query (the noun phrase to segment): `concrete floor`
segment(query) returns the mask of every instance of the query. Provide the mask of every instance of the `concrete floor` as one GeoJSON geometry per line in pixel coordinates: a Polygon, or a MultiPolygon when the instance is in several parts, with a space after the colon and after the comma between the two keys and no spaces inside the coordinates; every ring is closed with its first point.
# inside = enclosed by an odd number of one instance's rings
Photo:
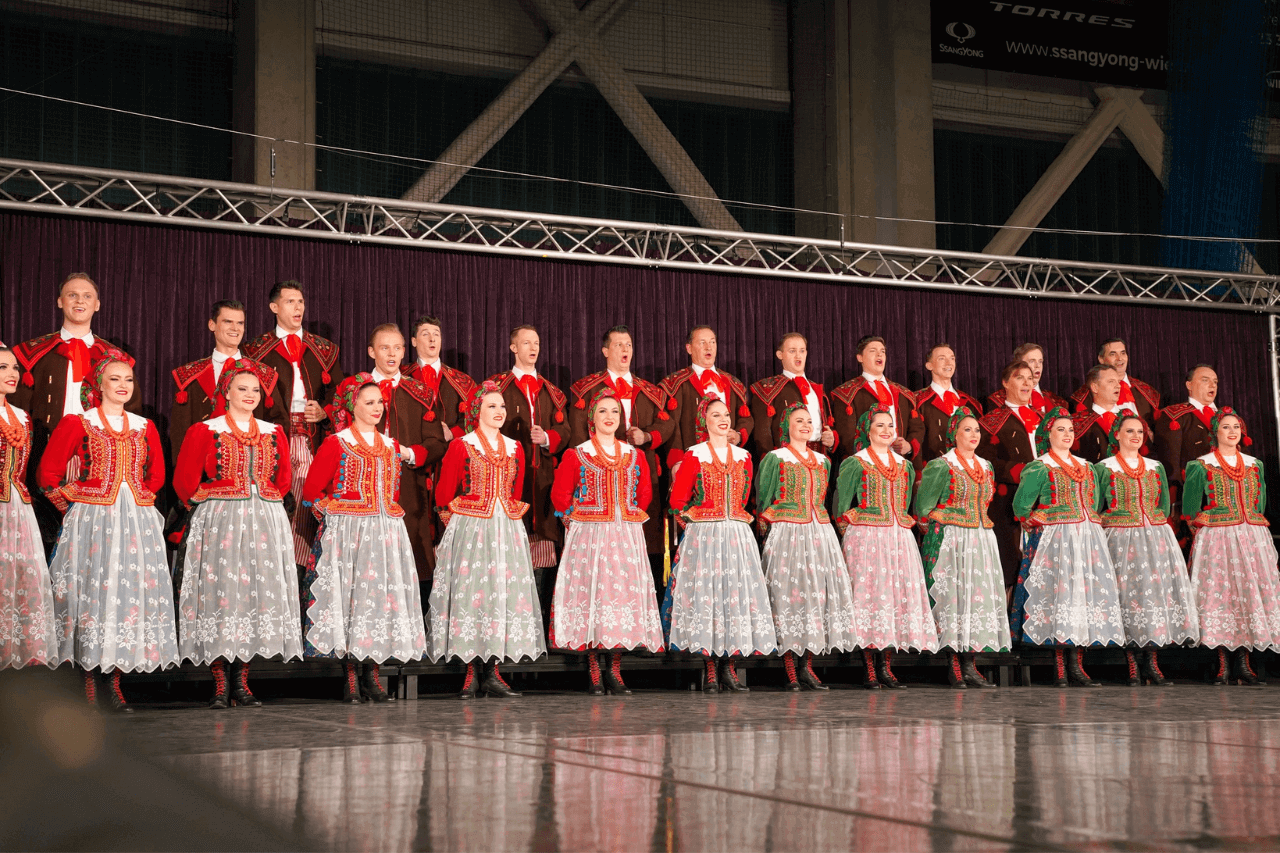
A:
{"type": "Polygon", "coordinates": [[[939,686],[876,692],[841,688],[825,694],[757,690],[744,696],[658,691],[592,699],[582,694],[539,692],[514,700],[458,701],[445,695],[364,707],[286,699],[257,709],[143,708],[119,725],[134,754],[213,787],[285,832],[300,834],[317,848],[336,850],[727,850],[1276,849],[1280,844],[1280,686],[1219,688],[1182,683],[1166,688],[948,690],[939,686]]]}

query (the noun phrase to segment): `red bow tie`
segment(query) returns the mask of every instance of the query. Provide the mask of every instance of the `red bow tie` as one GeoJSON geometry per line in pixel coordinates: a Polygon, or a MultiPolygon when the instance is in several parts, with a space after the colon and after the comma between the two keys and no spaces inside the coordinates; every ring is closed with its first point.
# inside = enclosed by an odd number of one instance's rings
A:
{"type": "Polygon", "coordinates": [[[302,341],[297,335],[289,334],[283,340],[284,349],[286,358],[291,364],[296,365],[300,363],[304,350],[302,341]]]}
{"type": "Polygon", "coordinates": [[[1206,428],[1211,428],[1211,422],[1216,413],[1210,406],[1205,406],[1199,410],[1193,410],[1198,419],[1204,424],[1206,428]]]}
{"type": "Polygon", "coordinates": [[[793,380],[802,398],[802,401],[807,403],[807,398],[811,390],[810,384],[806,378],[797,376],[793,380]]]}
{"type": "Polygon", "coordinates": [[[541,388],[541,381],[540,377],[529,375],[517,377],[516,382],[532,406],[541,388]]]}
{"type": "Polygon", "coordinates": [[[1038,390],[1033,389],[1031,396],[1031,407],[1035,409],[1039,413],[1043,414],[1046,408],[1048,401],[1046,397],[1038,390]]]}
{"type": "Polygon", "coordinates": [[[1116,414],[1113,412],[1107,412],[1099,415],[1099,420],[1104,432],[1109,433],[1116,419],[1116,414]]]}
{"type": "Polygon", "coordinates": [[[698,380],[697,386],[699,391],[700,396],[704,397],[713,394],[713,388],[718,390],[721,398],[728,401],[728,382],[723,376],[709,369],[703,372],[700,378],[695,376],[698,380]]]}
{"type": "Polygon", "coordinates": [[[630,400],[634,393],[634,387],[621,378],[615,380],[611,380],[609,384],[620,399],[630,400]]]}
{"type": "Polygon", "coordinates": [[[74,338],[69,341],[65,341],[59,345],[58,352],[66,358],[72,364],[72,381],[77,382],[82,382],[88,370],[90,363],[90,349],[82,339],[74,338]]]}
{"type": "Polygon", "coordinates": [[[894,396],[892,391],[884,380],[875,380],[869,384],[872,391],[881,407],[886,409],[894,407],[894,396]]]}
{"type": "Polygon", "coordinates": [[[378,386],[381,392],[384,403],[389,405],[392,400],[396,386],[393,380],[388,379],[379,381],[378,386]]]}
{"type": "Polygon", "coordinates": [[[440,373],[431,365],[422,365],[419,372],[422,382],[427,385],[438,394],[440,382],[440,373]]]}
{"type": "Polygon", "coordinates": [[[953,390],[947,390],[939,399],[939,409],[949,416],[953,414],[955,409],[961,403],[958,396],[953,390]]]}
{"type": "Polygon", "coordinates": [[[1136,404],[1130,383],[1124,380],[1121,384],[1121,389],[1119,397],[1119,404],[1136,404]]]}
{"type": "Polygon", "coordinates": [[[1038,428],[1040,419],[1038,414],[1031,408],[1027,406],[1023,406],[1016,411],[1029,434],[1034,435],[1036,429],[1038,428]]]}

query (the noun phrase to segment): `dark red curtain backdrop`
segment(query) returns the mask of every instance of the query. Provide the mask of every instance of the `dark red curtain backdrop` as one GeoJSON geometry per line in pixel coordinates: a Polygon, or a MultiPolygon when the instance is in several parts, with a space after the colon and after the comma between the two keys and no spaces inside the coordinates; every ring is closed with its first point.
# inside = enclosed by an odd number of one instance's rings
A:
{"type": "Polygon", "coordinates": [[[722,366],[749,382],[777,372],[774,347],[781,332],[798,329],[809,337],[810,376],[831,386],[859,373],[854,344],[863,334],[880,334],[889,342],[889,376],[919,389],[926,382],[923,361],[932,342],[949,341],[959,356],[958,386],[981,396],[996,388],[1000,369],[1018,342],[1036,340],[1047,350],[1047,386],[1066,394],[1078,386],[1103,337],[1120,336],[1128,341],[1132,374],[1181,400],[1185,370],[1199,360],[1215,364],[1222,381],[1220,400],[1234,405],[1247,417],[1258,454],[1274,461],[1276,444],[1268,355],[1268,323],[1263,314],[988,296],[491,256],[21,214],[0,213],[0,293],[4,303],[0,337],[11,344],[58,328],[55,286],[68,271],[87,270],[101,285],[103,307],[94,328],[127,345],[137,358],[146,401],[163,418],[172,400],[171,368],[212,351],[212,339],[205,326],[210,303],[231,297],[247,303],[249,336],[273,328],[265,297],[272,282],[295,277],[306,285],[308,328],[339,341],[345,370],[367,369],[367,330],[386,320],[407,326],[422,312],[442,317],[447,361],[480,378],[509,367],[508,330],[519,323],[533,322],[542,329],[542,371],[560,386],[602,367],[599,339],[604,329],[621,322],[634,330],[637,374],[655,381],[688,362],[683,347],[689,327],[706,322],[717,329],[722,366]]]}

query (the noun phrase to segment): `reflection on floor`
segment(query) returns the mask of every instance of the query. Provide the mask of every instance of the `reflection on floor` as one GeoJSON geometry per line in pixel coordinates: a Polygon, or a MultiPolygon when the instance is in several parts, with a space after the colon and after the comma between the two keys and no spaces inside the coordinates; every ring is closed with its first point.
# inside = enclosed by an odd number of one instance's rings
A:
{"type": "Polygon", "coordinates": [[[1280,690],[1179,685],[1172,688],[1030,689],[954,692],[939,688],[873,693],[843,689],[824,695],[769,692],[717,696],[663,692],[593,699],[582,695],[534,694],[512,701],[435,699],[356,707],[327,703],[286,703],[245,710],[142,710],[123,725],[135,748],[171,768],[212,784],[282,827],[304,833],[319,847],[336,850],[826,850],[1173,849],[1188,848],[1275,849],[1280,843],[1280,690]]]}

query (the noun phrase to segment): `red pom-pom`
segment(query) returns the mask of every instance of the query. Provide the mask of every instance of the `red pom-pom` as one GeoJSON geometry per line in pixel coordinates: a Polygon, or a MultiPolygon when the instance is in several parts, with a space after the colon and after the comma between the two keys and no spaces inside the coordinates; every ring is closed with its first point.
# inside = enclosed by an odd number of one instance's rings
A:
{"type": "Polygon", "coordinates": [[[435,420],[435,414],[434,410],[428,410],[424,416],[424,420],[429,422],[435,420]]]}
{"type": "Polygon", "coordinates": [[[1007,494],[1008,490],[1006,484],[1000,484],[997,488],[997,493],[1002,496],[1007,494]]]}
{"type": "Polygon", "coordinates": [[[272,396],[267,396],[264,401],[265,407],[269,408],[273,407],[274,403],[272,396]]]}
{"type": "Polygon", "coordinates": [[[331,377],[329,372],[326,371],[322,373],[322,384],[329,384],[331,380],[331,377]]]}
{"type": "Polygon", "coordinates": [[[184,390],[179,390],[175,395],[175,403],[179,404],[183,404],[187,403],[188,399],[188,393],[184,390]]]}
{"type": "Polygon", "coordinates": [[[1246,446],[1252,446],[1253,442],[1252,438],[1246,435],[1243,440],[1243,444],[1246,446]]]}
{"type": "Polygon", "coordinates": [[[999,440],[998,435],[993,434],[991,437],[991,442],[993,445],[997,445],[1000,443],[999,440]]]}
{"type": "Polygon", "coordinates": [[[1180,429],[1179,423],[1175,420],[1171,420],[1169,424],[1169,430],[1176,430],[1180,429]]]}
{"type": "Polygon", "coordinates": [[[852,414],[853,416],[854,411],[851,405],[847,405],[846,408],[846,414],[851,416],[852,414]]]}
{"type": "Polygon", "coordinates": [[[658,419],[663,420],[669,420],[670,418],[668,414],[664,411],[660,411],[658,414],[658,419]]]}
{"type": "Polygon", "coordinates": [[[773,417],[776,413],[775,408],[771,404],[767,406],[767,411],[766,413],[768,417],[773,417]]]}
{"type": "Polygon", "coordinates": [[[468,410],[468,406],[466,402],[459,402],[458,409],[459,413],[465,414],[468,410]]]}
{"type": "Polygon", "coordinates": [[[564,423],[564,415],[562,411],[557,411],[554,415],[554,419],[556,423],[564,423]]]}
{"type": "Polygon", "coordinates": [[[575,408],[580,409],[585,409],[586,407],[585,401],[580,397],[575,404],[575,408]]]}
{"type": "Polygon", "coordinates": [[[30,371],[24,371],[22,378],[22,383],[27,387],[34,387],[34,377],[30,371]]]}
{"type": "Polygon", "coordinates": [[[672,397],[667,400],[667,408],[672,411],[674,411],[677,409],[678,405],[675,399],[672,397]]]}
{"type": "Polygon", "coordinates": [[[920,418],[919,414],[917,410],[913,410],[911,414],[912,419],[913,418],[920,418]]]}
{"type": "Polygon", "coordinates": [[[750,416],[750,411],[747,405],[744,404],[740,406],[738,412],[738,416],[744,418],[750,416]]]}

